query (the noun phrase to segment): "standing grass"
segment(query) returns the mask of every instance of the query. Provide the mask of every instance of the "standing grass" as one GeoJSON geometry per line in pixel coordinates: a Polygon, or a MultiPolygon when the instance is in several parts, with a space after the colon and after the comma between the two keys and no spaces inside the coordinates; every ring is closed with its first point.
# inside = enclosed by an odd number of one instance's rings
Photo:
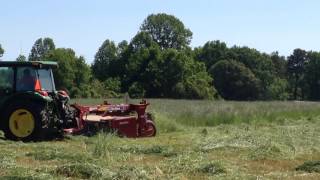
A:
{"type": "MultiPolygon", "coordinates": [[[[311,102],[242,102],[171,100],[165,100],[151,99],[150,111],[155,115],[157,126],[160,132],[155,138],[132,139],[120,138],[114,135],[101,133],[93,137],[77,136],[71,136],[61,141],[31,143],[11,142],[0,138],[0,177],[7,179],[62,179],[66,178],[75,179],[319,179],[318,164],[320,157],[320,104],[311,102]]],[[[100,100],[82,100],[75,100],[84,104],[98,104],[100,100]]],[[[111,100],[118,103],[120,100],[111,100]]]]}
{"type": "MultiPolygon", "coordinates": [[[[158,120],[158,124],[160,131],[171,132],[176,131],[188,127],[211,127],[223,124],[239,124],[243,123],[252,124],[266,124],[273,123],[280,124],[285,124],[289,121],[305,120],[310,121],[314,121],[316,117],[320,116],[320,103],[314,102],[294,101],[282,102],[278,101],[270,102],[244,102],[222,101],[198,100],[181,100],[159,99],[149,99],[151,106],[147,110],[152,112],[158,120]]],[[[101,103],[101,100],[91,99],[77,99],[73,101],[82,104],[95,105],[101,103]]],[[[123,99],[111,99],[110,102],[115,103],[123,103],[123,99]]],[[[132,100],[129,102],[137,103],[140,101],[138,100],[132,100]]]]}

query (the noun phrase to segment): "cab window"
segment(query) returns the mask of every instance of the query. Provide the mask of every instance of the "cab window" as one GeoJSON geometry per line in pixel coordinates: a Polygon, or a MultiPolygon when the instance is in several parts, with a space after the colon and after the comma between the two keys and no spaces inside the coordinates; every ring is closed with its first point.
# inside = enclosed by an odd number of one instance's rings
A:
{"type": "Polygon", "coordinates": [[[51,69],[40,69],[36,72],[38,72],[38,76],[40,81],[42,90],[48,91],[50,92],[54,92],[55,90],[54,84],[53,82],[52,73],[51,69]]]}
{"type": "Polygon", "coordinates": [[[14,88],[13,89],[14,83],[14,72],[13,68],[9,67],[0,67],[0,94],[4,94],[12,92],[14,88]]]}
{"type": "Polygon", "coordinates": [[[36,74],[35,70],[31,67],[24,67],[22,68],[17,68],[17,83],[16,90],[19,91],[34,91],[35,89],[36,78],[36,74]]]}

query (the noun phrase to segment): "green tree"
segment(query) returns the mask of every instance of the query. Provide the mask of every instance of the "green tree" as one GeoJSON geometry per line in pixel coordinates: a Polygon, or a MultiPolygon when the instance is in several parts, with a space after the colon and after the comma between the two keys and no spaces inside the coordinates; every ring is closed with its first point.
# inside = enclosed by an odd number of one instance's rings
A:
{"type": "Polygon", "coordinates": [[[275,68],[275,73],[276,71],[277,76],[283,79],[285,79],[287,75],[287,62],[285,57],[284,56],[280,56],[278,52],[274,52],[272,53],[271,53],[270,57],[275,68]]]}
{"type": "Polygon", "coordinates": [[[75,73],[75,77],[74,82],[77,87],[79,87],[84,84],[88,84],[91,78],[91,71],[90,66],[87,65],[83,56],[78,57],[80,58],[75,57],[74,62],[75,60],[74,69],[75,73]]]}
{"type": "Polygon", "coordinates": [[[308,63],[305,68],[305,80],[306,94],[308,95],[308,99],[313,100],[320,100],[320,70],[319,72],[320,66],[320,52],[312,52],[312,51],[307,53],[308,63]]]}
{"type": "Polygon", "coordinates": [[[267,92],[266,97],[271,100],[288,100],[289,98],[288,87],[289,87],[287,79],[279,78],[281,77],[276,77],[273,81],[268,87],[268,91],[267,92]]]}
{"type": "Polygon", "coordinates": [[[113,68],[115,73],[114,72],[114,77],[119,79],[120,83],[123,80],[125,75],[126,75],[126,71],[125,66],[127,62],[128,58],[128,46],[129,48],[128,42],[124,40],[125,41],[121,41],[118,45],[117,52],[118,60],[113,64],[113,68]]]}
{"type": "MultiPolygon", "coordinates": [[[[259,88],[259,95],[256,99],[271,99],[273,97],[275,86],[274,82],[280,82],[275,78],[280,77],[283,81],[286,77],[286,71],[284,65],[285,60],[276,53],[270,55],[262,53],[254,49],[247,47],[242,47],[234,46],[229,49],[224,42],[216,41],[209,41],[202,47],[194,49],[194,55],[197,60],[205,63],[208,70],[212,68],[215,64],[225,59],[231,59],[241,63],[253,73],[255,77],[261,82],[259,88]],[[276,69],[276,67],[280,69],[276,69]]],[[[283,84],[282,82],[278,85],[283,84]]],[[[278,89],[283,89],[282,87],[278,89]]]]}
{"type": "Polygon", "coordinates": [[[126,67],[127,79],[125,84],[130,85],[126,88],[131,91],[129,94],[145,95],[147,97],[159,97],[182,98],[192,98],[199,99],[212,98],[214,95],[214,89],[211,84],[212,79],[206,71],[205,65],[200,62],[196,62],[189,54],[184,51],[179,51],[176,49],[169,48],[165,49],[161,49],[158,44],[153,41],[149,35],[144,32],[141,32],[133,39],[128,48],[128,60],[125,67],[126,67]]]}
{"type": "Polygon", "coordinates": [[[121,82],[119,78],[109,78],[103,82],[104,84],[104,88],[106,92],[107,96],[112,97],[118,97],[121,92],[121,82]]]}
{"type": "Polygon", "coordinates": [[[212,85],[212,79],[206,70],[204,63],[198,62],[194,60],[191,56],[189,56],[182,51],[182,52],[172,49],[168,49],[163,52],[162,56],[162,60],[158,67],[162,71],[158,76],[159,81],[162,82],[160,88],[162,92],[166,92],[166,97],[178,98],[201,99],[210,99],[214,97],[216,92],[212,85]]]}
{"type": "Polygon", "coordinates": [[[208,41],[203,47],[198,49],[196,53],[196,59],[200,61],[205,63],[208,70],[212,65],[213,65],[219,61],[224,59],[228,58],[228,49],[227,45],[223,42],[217,41],[208,41]]]}
{"type": "Polygon", "coordinates": [[[244,64],[237,61],[231,60],[222,60],[215,64],[209,71],[215,79],[214,80],[214,84],[219,93],[224,99],[231,100],[253,100],[258,98],[260,82],[251,71],[251,70],[244,65],[244,64]]]}
{"type": "Polygon", "coordinates": [[[128,42],[125,40],[122,41],[118,44],[117,53],[119,56],[123,54],[126,50],[128,47],[128,42]]]}
{"type": "MultiPolygon", "coordinates": [[[[144,75],[146,71],[147,67],[146,67],[151,60],[156,61],[160,53],[159,47],[151,38],[148,34],[144,32],[140,32],[133,38],[125,52],[124,52],[122,56],[123,58],[123,62],[125,70],[124,69],[125,73],[122,79],[123,79],[123,89],[124,91],[128,91],[128,89],[134,82],[138,82],[143,80],[145,76],[146,75],[144,75]]],[[[141,85],[136,85],[137,88],[138,86],[141,90],[141,85]]]]}
{"type": "Polygon", "coordinates": [[[287,70],[289,77],[289,82],[292,90],[293,98],[294,99],[298,99],[298,96],[303,99],[304,97],[304,93],[303,89],[304,83],[304,77],[305,67],[308,62],[307,53],[305,50],[299,49],[295,49],[293,53],[293,54],[288,57],[287,70]]]}
{"type": "Polygon", "coordinates": [[[94,62],[93,62],[92,66],[92,70],[94,77],[95,77],[101,81],[103,81],[110,77],[115,77],[117,73],[117,67],[115,67],[118,60],[118,55],[117,57],[118,51],[117,53],[118,49],[114,42],[110,40],[105,40],[99,49],[95,56],[94,62]]]}
{"type": "Polygon", "coordinates": [[[16,58],[16,61],[23,62],[27,60],[25,56],[21,54],[16,58]]]}
{"type": "Polygon", "coordinates": [[[152,46],[156,46],[155,40],[154,42],[152,38],[151,38],[147,32],[139,32],[132,40],[129,45],[128,49],[129,53],[133,53],[137,52],[142,49],[151,47],[152,46]]]}
{"type": "Polygon", "coordinates": [[[277,76],[276,73],[272,60],[268,54],[262,53],[261,53],[255,49],[254,49],[247,47],[239,47],[235,46],[231,48],[230,48],[228,52],[228,59],[232,59],[236,61],[240,62],[245,65],[245,67],[249,68],[250,70],[254,75],[261,83],[259,87],[260,88],[259,93],[258,99],[270,99],[270,96],[267,96],[271,93],[267,91],[270,91],[270,86],[274,81],[277,76]]]}
{"type": "Polygon", "coordinates": [[[71,97],[81,97],[85,98],[92,97],[96,97],[98,89],[97,87],[102,83],[98,82],[93,82],[92,77],[91,69],[86,63],[83,56],[77,57],[72,49],[60,48],[51,51],[45,56],[45,60],[55,61],[59,63],[59,68],[54,69],[54,76],[57,89],[64,89],[70,92],[71,97]],[[97,86],[92,86],[93,83],[97,86]]]}
{"type": "Polygon", "coordinates": [[[70,94],[74,97],[77,96],[79,97],[88,98],[92,96],[90,82],[92,75],[90,67],[86,63],[84,57],[80,56],[79,58],[77,57],[74,58],[74,74],[75,76],[73,82],[74,86],[70,90],[72,94],[70,94]]]}
{"type": "MultiPolygon", "coordinates": [[[[60,67],[54,70],[54,74],[55,82],[57,89],[66,89],[70,91],[76,85],[75,83],[76,75],[75,71],[76,71],[75,67],[76,63],[76,58],[75,53],[72,49],[58,48],[52,51],[51,51],[46,55],[45,59],[47,60],[54,61],[58,62],[59,66],[60,67]]],[[[79,68],[78,71],[80,71],[79,68]]]]}
{"type": "Polygon", "coordinates": [[[5,51],[4,50],[1,45],[0,43],[0,59],[2,57],[5,51]]]}
{"type": "Polygon", "coordinates": [[[144,98],[145,96],[146,91],[145,90],[142,84],[138,82],[133,82],[135,83],[131,83],[133,84],[129,87],[128,92],[131,98],[144,98]]]}
{"type": "Polygon", "coordinates": [[[132,40],[129,45],[123,53],[125,68],[125,75],[123,79],[123,92],[129,91],[129,95],[152,97],[159,98],[163,97],[178,98],[195,98],[199,99],[210,98],[214,97],[214,88],[212,88],[212,79],[206,71],[205,65],[201,62],[197,62],[193,59],[191,50],[187,48],[180,50],[170,48],[162,49],[151,37],[147,32],[139,32],[132,40]]]}
{"type": "Polygon", "coordinates": [[[190,44],[192,37],[192,32],[184,26],[184,25],[179,19],[174,16],[162,13],[158,13],[160,14],[152,14],[147,17],[144,21],[140,28],[141,32],[147,32],[158,45],[163,49],[167,48],[182,49],[186,47],[190,44]]]}
{"type": "Polygon", "coordinates": [[[51,51],[55,49],[55,45],[52,39],[50,38],[43,38],[45,39],[39,38],[40,39],[36,40],[33,46],[29,55],[29,61],[39,61],[43,60],[44,57],[51,51]]]}
{"type": "Polygon", "coordinates": [[[90,88],[91,86],[90,92],[90,96],[93,98],[105,98],[104,93],[105,93],[105,89],[104,84],[97,79],[93,78],[90,83],[90,88]],[[95,88],[92,88],[93,87],[95,88]]]}
{"type": "MultiPolygon", "coordinates": [[[[186,92],[185,93],[181,93],[182,97],[182,98],[197,99],[210,99],[217,98],[218,96],[216,90],[212,85],[212,80],[213,80],[207,72],[204,64],[196,62],[190,66],[194,68],[190,74],[184,78],[182,86],[180,84],[180,91],[183,86],[182,92],[186,92]],[[194,70],[199,68],[199,71],[194,70]]],[[[175,87],[179,86],[178,85],[177,83],[175,87]]],[[[175,97],[177,96],[172,96],[175,97]]]]}

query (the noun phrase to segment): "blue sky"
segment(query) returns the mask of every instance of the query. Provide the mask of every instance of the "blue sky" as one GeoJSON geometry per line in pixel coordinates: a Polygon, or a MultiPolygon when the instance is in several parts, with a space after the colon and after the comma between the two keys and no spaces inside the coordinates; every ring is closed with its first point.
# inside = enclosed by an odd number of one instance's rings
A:
{"type": "Polygon", "coordinates": [[[269,53],[277,50],[283,55],[288,55],[296,48],[302,48],[308,50],[320,51],[320,1],[316,0],[195,0],[117,0],[111,1],[107,0],[8,0],[0,2],[0,43],[6,51],[2,60],[14,60],[21,53],[27,56],[35,40],[41,37],[52,37],[57,47],[73,48],[78,55],[83,55],[90,64],[97,50],[104,40],[109,39],[119,42],[123,40],[130,40],[137,32],[144,19],[151,13],[166,13],[174,15],[180,19],[193,33],[192,47],[200,46],[210,40],[222,40],[230,46],[235,45],[245,45],[269,53]]]}

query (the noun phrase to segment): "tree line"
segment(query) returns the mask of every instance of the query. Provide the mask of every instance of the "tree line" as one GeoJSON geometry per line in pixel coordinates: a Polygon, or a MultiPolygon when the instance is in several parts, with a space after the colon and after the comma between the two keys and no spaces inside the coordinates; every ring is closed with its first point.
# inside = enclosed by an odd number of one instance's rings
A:
{"type": "MultiPolygon", "coordinates": [[[[269,54],[260,52],[254,48],[235,46],[229,47],[222,41],[209,41],[200,47],[191,48],[192,32],[175,16],[161,13],[149,15],[143,22],[138,32],[130,42],[124,41],[117,44],[109,39],[105,40],[96,53],[92,64],[88,65],[84,57],[76,55],[71,48],[56,48],[54,42],[51,38],[41,38],[35,41],[28,58],[22,55],[18,56],[17,61],[37,61],[44,60],[57,61],[60,68],[54,71],[57,89],[67,89],[72,97],[96,98],[105,97],[118,97],[126,93],[135,98],[145,97],[152,98],[216,99],[237,100],[320,100],[320,52],[308,51],[301,49],[295,49],[291,55],[287,57],[281,56],[276,52],[269,54]]],[[[0,58],[4,52],[0,44],[0,58]]]]}

